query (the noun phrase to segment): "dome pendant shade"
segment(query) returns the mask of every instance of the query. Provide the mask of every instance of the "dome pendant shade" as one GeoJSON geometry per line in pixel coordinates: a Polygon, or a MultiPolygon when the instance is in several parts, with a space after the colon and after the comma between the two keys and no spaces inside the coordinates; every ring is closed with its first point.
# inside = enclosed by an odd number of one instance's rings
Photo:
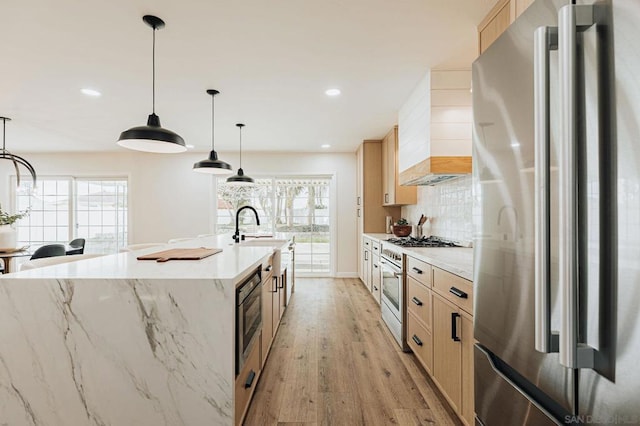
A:
{"type": "Polygon", "coordinates": [[[232,170],[231,166],[227,163],[218,159],[216,151],[212,150],[209,155],[209,158],[195,163],[193,167],[194,171],[202,173],[215,174],[222,175],[226,175],[231,174],[232,170]]]}
{"type": "Polygon", "coordinates": [[[158,153],[178,153],[186,151],[185,143],[182,137],[175,133],[167,129],[161,127],[159,118],[155,113],[155,32],[165,26],[164,20],[152,15],[145,15],[142,20],[153,30],[152,59],[152,114],[149,115],[146,126],[140,126],[131,128],[122,132],[117,143],[119,145],[126,148],[139,151],[158,153]]]}
{"type": "Polygon", "coordinates": [[[227,179],[227,184],[236,185],[240,186],[243,185],[253,185],[254,183],[254,179],[248,176],[245,176],[242,168],[239,168],[237,174],[229,177],[227,179]]]}
{"type": "Polygon", "coordinates": [[[178,153],[186,151],[185,142],[181,136],[167,129],[161,127],[159,117],[155,114],[151,114],[148,118],[147,126],[140,126],[131,128],[121,133],[117,144],[123,147],[138,151],[158,153],[178,153]]]}
{"type": "Polygon", "coordinates": [[[240,166],[236,175],[230,177],[226,179],[227,184],[235,186],[249,186],[254,185],[254,179],[248,176],[245,176],[242,167],[242,129],[245,125],[241,123],[236,124],[239,130],[239,142],[240,140],[239,148],[239,152],[240,166]]]}
{"type": "Polygon", "coordinates": [[[218,156],[214,146],[214,140],[215,132],[214,126],[215,120],[214,97],[220,92],[214,89],[208,89],[207,94],[211,95],[212,103],[211,137],[212,141],[212,147],[208,159],[200,161],[194,164],[193,169],[195,172],[220,175],[227,175],[232,173],[232,167],[227,163],[218,159],[218,156]]]}

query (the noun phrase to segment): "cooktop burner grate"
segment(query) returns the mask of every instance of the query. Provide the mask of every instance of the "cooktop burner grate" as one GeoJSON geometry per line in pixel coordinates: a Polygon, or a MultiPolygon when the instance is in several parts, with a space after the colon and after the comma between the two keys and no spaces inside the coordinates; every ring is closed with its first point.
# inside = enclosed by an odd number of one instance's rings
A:
{"type": "Polygon", "coordinates": [[[427,237],[417,238],[412,237],[394,238],[390,238],[385,241],[404,247],[460,247],[460,245],[450,241],[443,240],[437,237],[427,237]]]}

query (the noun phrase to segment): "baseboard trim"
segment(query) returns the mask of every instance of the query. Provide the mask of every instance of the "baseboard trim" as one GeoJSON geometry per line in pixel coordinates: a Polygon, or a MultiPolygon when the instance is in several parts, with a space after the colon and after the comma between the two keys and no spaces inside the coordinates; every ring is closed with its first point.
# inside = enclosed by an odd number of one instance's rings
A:
{"type": "Polygon", "coordinates": [[[335,278],[359,278],[357,272],[340,272],[335,274],[335,278]]]}

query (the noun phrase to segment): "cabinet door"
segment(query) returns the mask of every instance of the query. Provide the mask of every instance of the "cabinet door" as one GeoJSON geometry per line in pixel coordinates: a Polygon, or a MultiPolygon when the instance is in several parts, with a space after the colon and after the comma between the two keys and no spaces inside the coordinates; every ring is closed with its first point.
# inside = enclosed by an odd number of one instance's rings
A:
{"type": "Polygon", "coordinates": [[[273,279],[273,275],[269,274],[263,281],[262,296],[262,342],[261,340],[262,365],[264,365],[267,355],[273,336],[273,308],[272,303],[273,279]]]}
{"type": "Polygon", "coordinates": [[[370,250],[365,249],[363,256],[363,266],[364,284],[367,289],[371,292],[371,254],[370,250]]]}
{"type": "Polygon", "coordinates": [[[271,297],[272,307],[272,313],[273,335],[275,336],[278,326],[279,326],[281,314],[280,313],[280,297],[279,280],[282,278],[278,277],[277,279],[274,277],[277,281],[273,283],[274,285],[274,289],[276,292],[271,293],[272,299],[271,297]]]}
{"type": "Polygon", "coordinates": [[[377,303],[381,303],[381,272],[379,264],[379,257],[375,255],[372,256],[371,273],[371,291],[373,296],[377,303]]]}
{"type": "Polygon", "coordinates": [[[475,424],[474,417],[474,380],[473,347],[474,343],[473,332],[473,318],[462,310],[461,325],[462,353],[462,402],[461,413],[463,418],[469,426],[475,424]]]}
{"type": "Polygon", "coordinates": [[[485,20],[489,20],[480,28],[479,41],[480,53],[483,53],[509,26],[512,20],[511,1],[501,1],[496,5],[497,8],[491,11],[485,20]]]}
{"type": "Polygon", "coordinates": [[[283,315],[286,308],[286,289],[285,287],[287,283],[288,279],[288,268],[284,270],[282,276],[281,274],[281,279],[279,285],[278,293],[279,297],[279,319],[281,319],[283,315]]]}
{"type": "Polygon", "coordinates": [[[434,293],[432,294],[433,312],[433,365],[434,379],[438,384],[455,411],[459,413],[461,404],[461,363],[462,345],[460,339],[461,334],[460,325],[460,315],[456,306],[434,293]]]}
{"type": "Polygon", "coordinates": [[[382,152],[382,178],[383,200],[383,205],[391,205],[395,204],[395,139],[393,136],[394,131],[390,131],[383,141],[382,152]]]}
{"type": "Polygon", "coordinates": [[[387,206],[408,205],[417,203],[417,186],[400,186],[399,182],[397,126],[395,126],[387,135],[383,141],[382,154],[382,176],[383,198],[383,205],[387,206]]]}

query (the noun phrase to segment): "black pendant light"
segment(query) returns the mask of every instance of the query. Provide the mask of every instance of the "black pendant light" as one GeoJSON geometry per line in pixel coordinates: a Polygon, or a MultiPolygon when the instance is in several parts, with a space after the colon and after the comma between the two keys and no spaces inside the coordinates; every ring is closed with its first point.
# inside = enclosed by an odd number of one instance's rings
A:
{"type": "Polygon", "coordinates": [[[237,174],[229,177],[226,182],[228,184],[241,186],[242,185],[254,185],[254,179],[248,176],[244,175],[244,172],[242,168],[242,128],[246,125],[239,123],[235,125],[239,128],[240,134],[240,167],[238,170],[237,174]]]}
{"type": "Polygon", "coordinates": [[[161,127],[160,121],[159,117],[155,114],[155,36],[156,30],[163,28],[165,24],[163,20],[155,16],[149,15],[145,15],[142,20],[153,29],[152,68],[152,114],[148,116],[147,126],[142,126],[134,127],[121,133],[117,144],[126,148],[139,151],[159,153],[177,153],[186,151],[185,143],[182,137],[175,133],[167,129],[161,127]]]}
{"type": "Polygon", "coordinates": [[[194,164],[193,169],[195,172],[223,175],[232,173],[231,165],[223,161],[219,160],[214,147],[214,101],[215,95],[219,94],[219,91],[212,89],[207,90],[207,92],[211,96],[212,102],[212,144],[212,148],[209,155],[209,158],[205,159],[194,164]]]}
{"type": "Polygon", "coordinates": [[[2,148],[0,151],[0,159],[6,159],[12,161],[15,169],[16,174],[17,186],[20,186],[21,181],[20,174],[19,165],[25,167],[32,177],[33,185],[35,188],[36,180],[36,173],[34,168],[28,161],[21,157],[13,154],[6,150],[5,142],[6,136],[6,122],[12,119],[5,117],[0,117],[3,123],[2,144],[2,148]]]}

